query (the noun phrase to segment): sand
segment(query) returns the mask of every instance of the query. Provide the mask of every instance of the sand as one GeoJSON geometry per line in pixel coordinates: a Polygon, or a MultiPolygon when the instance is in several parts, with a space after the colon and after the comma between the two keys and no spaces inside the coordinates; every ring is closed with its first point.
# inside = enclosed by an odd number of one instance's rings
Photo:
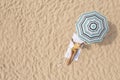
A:
{"type": "Polygon", "coordinates": [[[120,80],[120,33],[120,0],[0,0],[0,80],[120,80]],[[75,31],[75,24],[81,14],[87,12],[92,11],[95,10],[106,16],[109,22],[109,26],[110,28],[109,32],[103,41],[104,42],[89,45],[83,49],[78,61],[74,61],[70,66],[67,66],[65,60],[64,55],[65,53],[72,35],[75,31]]]}

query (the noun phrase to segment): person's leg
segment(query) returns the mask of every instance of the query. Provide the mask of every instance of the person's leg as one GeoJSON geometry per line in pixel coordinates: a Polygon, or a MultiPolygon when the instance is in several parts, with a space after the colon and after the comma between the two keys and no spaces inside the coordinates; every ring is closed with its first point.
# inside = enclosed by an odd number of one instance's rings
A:
{"type": "Polygon", "coordinates": [[[67,65],[70,65],[74,57],[74,51],[72,51],[71,55],[67,63],[67,65]]]}

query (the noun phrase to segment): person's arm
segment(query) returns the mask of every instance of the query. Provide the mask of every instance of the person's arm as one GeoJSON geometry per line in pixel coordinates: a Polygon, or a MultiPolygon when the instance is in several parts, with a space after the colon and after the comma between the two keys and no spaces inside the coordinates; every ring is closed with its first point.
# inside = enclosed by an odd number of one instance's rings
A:
{"type": "Polygon", "coordinates": [[[72,40],[73,44],[75,44],[74,39],[73,41],[73,37],[72,40]]]}

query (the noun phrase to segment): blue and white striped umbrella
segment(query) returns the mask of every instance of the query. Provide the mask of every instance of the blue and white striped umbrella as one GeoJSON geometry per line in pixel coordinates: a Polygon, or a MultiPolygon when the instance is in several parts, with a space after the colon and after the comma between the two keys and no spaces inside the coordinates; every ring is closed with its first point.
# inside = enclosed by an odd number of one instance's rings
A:
{"type": "Polygon", "coordinates": [[[76,29],[77,33],[81,40],[83,40],[83,41],[88,43],[88,44],[97,42],[101,42],[108,31],[108,23],[105,17],[98,13],[99,12],[94,11],[92,12],[86,13],[81,15],[76,24],[76,29]]]}

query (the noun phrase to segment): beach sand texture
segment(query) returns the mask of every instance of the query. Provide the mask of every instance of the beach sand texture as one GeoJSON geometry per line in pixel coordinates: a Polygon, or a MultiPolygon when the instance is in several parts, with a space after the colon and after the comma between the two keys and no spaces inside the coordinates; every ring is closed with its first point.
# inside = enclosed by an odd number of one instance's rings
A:
{"type": "Polygon", "coordinates": [[[120,0],[0,0],[0,80],[120,80],[120,33],[120,0]],[[66,64],[64,56],[72,36],[75,31],[75,24],[81,14],[87,12],[95,10],[99,12],[104,15],[108,19],[110,28],[108,33],[103,41],[104,42],[89,45],[85,47],[79,57],[79,61],[74,61],[69,67],[66,64]]]}

